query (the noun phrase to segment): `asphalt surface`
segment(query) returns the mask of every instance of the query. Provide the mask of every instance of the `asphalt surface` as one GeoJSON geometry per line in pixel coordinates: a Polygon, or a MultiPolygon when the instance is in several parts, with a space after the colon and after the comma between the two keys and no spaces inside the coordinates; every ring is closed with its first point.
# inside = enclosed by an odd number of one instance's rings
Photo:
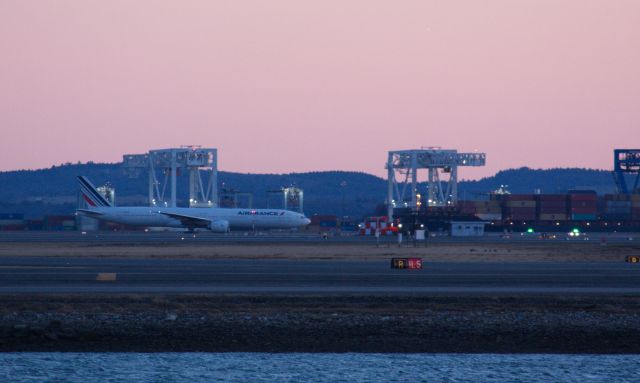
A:
{"type": "Polygon", "coordinates": [[[607,295],[640,295],[640,264],[621,263],[425,263],[422,270],[393,270],[388,260],[372,261],[216,260],[107,259],[72,258],[0,257],[0,293],[197,293],[220,294],[376,294],[409,295],[526,294],[549,295],[584,294],[607,295]],[[115,281],[97,281],[99,273],[115,273],[115,281]]]}
{"type": "MultiPolygon", "coordinates": [[[[117,243],[140,244],[171,243],[325,243],[368,244],[376,243],[376,238],[372,236],[360,236],[350,232],[346,232],[341,235],[330,235],[326,239],[319,233],[275,231],[262,233],[236,232],[225,234],[219,234],[208,232],[202,232],[190,233],[178,231],[163,231],[137,232],[133,231],[113,232],[106,231],[90,232],[66,231],[8,231],[0,233],[0,243],[93,243],[108,244],[117,243]]],[[[640,233],[597,233],[593,232],[577,238],[570,237],[565,233],[554,233],[554,238],[541,239],[539,234],[516,233],[508,235],[489,233],[481,237],[459,237],[437,236],[428,238],[426,242],[441,243],[509,243],[551,242],[560,243],[583,243],[587,241],[596,244],[604,239],[609,243],[627,243],[632,244],[640,242],[640,233]]],[[[381,243],[397,243],[397,238],[393,236],[382,236],[377,240],[381,243]]],[[[404,243],[411,239],[404,237],[404,243]]]]}

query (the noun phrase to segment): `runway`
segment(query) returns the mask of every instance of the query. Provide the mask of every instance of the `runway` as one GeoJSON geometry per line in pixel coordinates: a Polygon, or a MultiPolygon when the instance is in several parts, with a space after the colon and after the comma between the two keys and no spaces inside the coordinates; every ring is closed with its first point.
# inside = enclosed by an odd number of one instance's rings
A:
{"type": "Polygon", "coordinates": [[[640,295],[640,265],[620,263],[425,263],[422,270],[391,270],[388,260],[373,261],[247,260],[205,260],[68,258],[0,257],[0,293],[72,293],[76,294],[97,293],[172,293],[249,294],[407,295],[446,295],[495,294],[502,295],[525,294],[550,295],[592,294],[597,295],[640,295]],[[109,273],[115,280],[97,281],[99,273],[109,273]]]}
{"type": "MultiPolygon", "coordinates": [[[[378,239],[372,236],[360,236],[353,232],[346,232],[339,235],[334,233],[325,238],[320,233],[298,232],[233,232],[225,234],[219,234],[208,232],[189,233],[180,231],[132,231],[114,232],[104,231],[90,232],[68,231],[9,231],[0,233],[0,243],[49,243],[152,244],[162,243],[175,244],[204,243],[281,243],[305,244],[316,243],[357,244],[373,244],[377,241],[382,244],[397,244],[397,236],[383,236],[378,239]]],[[[510,243],[589,243],[598,244],[604,239],[607,243],[630,244],[637,244],[640,240],[640,233],[597,233],[593,232],[578,238],[569,237],[566,233],[556,233],[554,238],[541,239],[539,234],[516,233],[508,235],[496,233],[487,233],[481,237],[451,237],[444,235],[434,235],[419,243],[485,243],[489,244],[510,243]]],[[[404,237],[404,244],[412,242],[410,238],[404,237]]]]}

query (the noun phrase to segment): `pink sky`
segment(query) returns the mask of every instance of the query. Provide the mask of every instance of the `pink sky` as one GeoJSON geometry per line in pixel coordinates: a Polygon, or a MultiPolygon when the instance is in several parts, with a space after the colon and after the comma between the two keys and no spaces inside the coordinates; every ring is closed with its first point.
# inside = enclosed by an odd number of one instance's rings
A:
{"type": "Polygon", "coordinates": [[[124,153],[141,153],[151,149],[193,144],[218,148],[220,170],[247,172],[297,172],[315,170],[358,170],[382,176],[387,150],[434,146],[487,152],[487,167],[461,171],[462,178],[475,178],[516,166],[611,168],[613,147],[640,147],[640,1],[601,0],[361,1],[172,1],[2,0],[0,8],[0,170],[47,167],[69,161],[117,162],[124,153]]]}

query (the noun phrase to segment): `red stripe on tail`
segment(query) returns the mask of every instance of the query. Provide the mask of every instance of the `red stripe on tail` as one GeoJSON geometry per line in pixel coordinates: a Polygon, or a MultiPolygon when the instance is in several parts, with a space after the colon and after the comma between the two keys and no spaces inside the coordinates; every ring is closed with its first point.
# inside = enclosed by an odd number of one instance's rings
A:
{"type": "Polygon", "coordinates": [[[97,205],[94,202],[83,193],[83,197],[87,203],[91,206],[95,207],[97,205]]]}

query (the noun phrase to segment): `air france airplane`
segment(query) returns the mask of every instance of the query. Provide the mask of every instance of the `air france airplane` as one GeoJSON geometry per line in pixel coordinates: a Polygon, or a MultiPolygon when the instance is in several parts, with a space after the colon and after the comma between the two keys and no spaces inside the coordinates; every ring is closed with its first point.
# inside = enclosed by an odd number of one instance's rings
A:
{"type": "Polygon", "coordinates": [[[88,205],[89,209],[77,209],[78,213],[100,220],[135,226],[184,228],[190,230],[198,228],[206,229],[218,233],[223,233],[233,230],[278,229],[288,229],[302,227],[309,224],[310,220],[300,213],[278,209],[248,209],[226,208],[173,208],[151,207],[114,207],[100,194],[89,180],[83,176],[78,176],[82,196],[88,205]]]}

